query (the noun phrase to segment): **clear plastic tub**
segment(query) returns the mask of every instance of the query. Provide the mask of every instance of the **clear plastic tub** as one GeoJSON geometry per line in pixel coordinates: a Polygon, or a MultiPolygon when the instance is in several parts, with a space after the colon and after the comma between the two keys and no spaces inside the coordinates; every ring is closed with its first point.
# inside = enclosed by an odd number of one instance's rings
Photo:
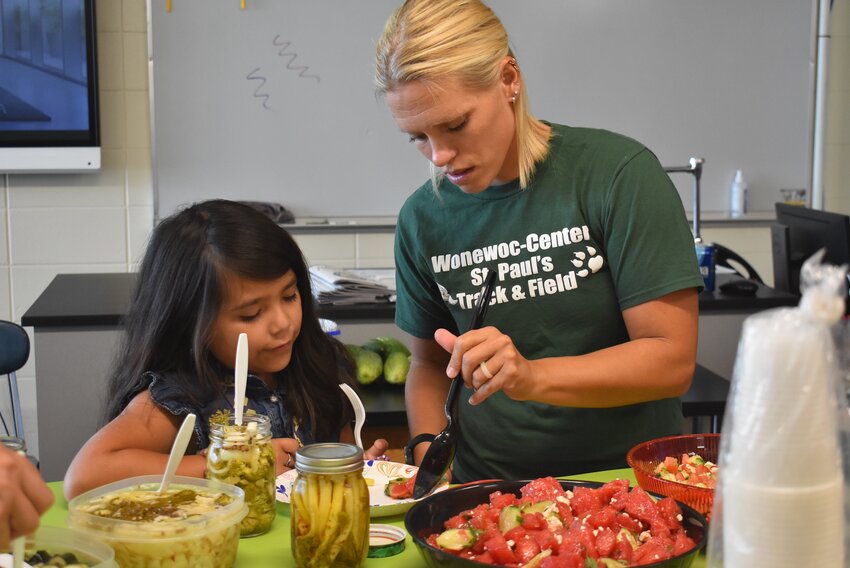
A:
{"type": "Polygon", "coordinates": [[[52,555],[60,555],[70,553],[76,557],[78,561],[92,568],[118,568],[112,548],[83,534],[66,528],[47,526],[41,526],[35,534],[26,538],[26,559],[39,550],[43,550],[52,555]]]}
{"type": "Polygon", "coordinates": [[[240,536],[239,524],[248,511],[242,489],[212,480],[177,476],[169,487],[169,493],[184,490],[195,492],[200,498],[189,501],[190,493],[184,493],[182,498],[173,499],[163,511],[139,513],[135,507],[128,504],[121,519],[95,514],[99,508],[110,507],[114,509],[116,497],[153,498],[161,480],[161,476],[140,476],[109,484],[80,495],[69,502],[68,522],[71,527],[110,545],[114,550],[117,563],[122,567],[145,568],[197,567],[228,568],[234,564],[240,536]],[[181,519],[184,511],[190,516],[181,519]],[[181,511],[172,513],[170,507],[181,511]],[[140,520],[130,520],[134,515],[140,520]]]}

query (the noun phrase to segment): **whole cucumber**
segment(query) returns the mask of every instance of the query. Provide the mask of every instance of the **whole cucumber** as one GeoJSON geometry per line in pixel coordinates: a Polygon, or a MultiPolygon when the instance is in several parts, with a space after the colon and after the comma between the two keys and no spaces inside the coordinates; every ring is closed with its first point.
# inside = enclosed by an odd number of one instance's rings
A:
{"type": "Polygon", "coordinates": [[[374,352],[355,345],[345,345],[354,360],[356,367],[356,378],[360,384],[367,385],[376,381],[381,375],[383,368],[383,361],[380,355],[374,352]]]}
{"type": "Polygon", "coordinates": [[[406,355],[410,355],[410,351],[404,343],[395,338],[387,336],[381,336],[370,340],[362,345],[362,348],[379,353],[385,360],[389,354],[395,351],[400,351],[406,355]]]}
{"type": "Polygon", "coordinates": [[[391,351],[384,362],[383,369],[384,378],[389,383],[399,385],[405,383],[410,366],[411,357],[408,351],[407,355],[401,351],[391,351]]]}

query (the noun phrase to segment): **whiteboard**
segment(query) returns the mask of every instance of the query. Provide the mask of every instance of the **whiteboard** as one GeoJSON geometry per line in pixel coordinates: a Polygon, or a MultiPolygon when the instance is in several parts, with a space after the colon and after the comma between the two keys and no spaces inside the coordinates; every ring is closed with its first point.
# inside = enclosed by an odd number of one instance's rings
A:
{"type": "MultiPolygon", "coordinates": [[[[167,13],[164,0],[148,0],[153,153],[157,218],[166,216],[183,204],[214,197],[280,202],[300,217],[395,216],[406,197],[428,177],[428,164],[399,131],[373,85],[374,46],[388,16],[401,0],[248,0],[243,11],[238,0],[173,0],[173,11],[167,13]]],[[[493,0],[489,3],[505,24],[527,84],[532,110],[541,119],[570,125],[606,128],[634,137],[654,151],[664,166],[686,166],[690,156],[703,157],[702,211],[727,211],[729,185],[736,169],[741,169],[749,185],[749,210],[772,210],[782,188],[809,188],[813,103],[814,10],[812,0],[493,0]]],[[[673,174],[687,210],[692,206],[690,175],[673,174]]]]}

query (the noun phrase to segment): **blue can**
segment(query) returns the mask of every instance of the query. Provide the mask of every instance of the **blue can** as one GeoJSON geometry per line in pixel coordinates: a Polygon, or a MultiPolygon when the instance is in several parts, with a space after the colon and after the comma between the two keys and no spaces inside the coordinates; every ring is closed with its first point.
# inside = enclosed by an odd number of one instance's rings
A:
{"type": "Polygon", "coordinates": [[[715,248],[713,244],[699,242],[695,244],[696,255],[698,262],[699,270],[704,280],[704,290],[708,292],[714,291],[715,287],[715,248]]]}

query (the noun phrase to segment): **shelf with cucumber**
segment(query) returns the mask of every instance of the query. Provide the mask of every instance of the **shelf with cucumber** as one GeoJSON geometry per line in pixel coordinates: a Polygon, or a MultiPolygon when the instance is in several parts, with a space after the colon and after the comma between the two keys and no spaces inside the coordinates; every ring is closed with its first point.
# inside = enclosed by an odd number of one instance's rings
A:
{"type": "Polygon", "coordinates": [[[356,365],[356,378],[361,385],[373,384],[382,377],[386,383],[397,385],[404,385],[410,366],[411,351],[400,341],[391,337],[383,336],[372,339],[361,345],[346,344],[347,349],[356,365]]]}

